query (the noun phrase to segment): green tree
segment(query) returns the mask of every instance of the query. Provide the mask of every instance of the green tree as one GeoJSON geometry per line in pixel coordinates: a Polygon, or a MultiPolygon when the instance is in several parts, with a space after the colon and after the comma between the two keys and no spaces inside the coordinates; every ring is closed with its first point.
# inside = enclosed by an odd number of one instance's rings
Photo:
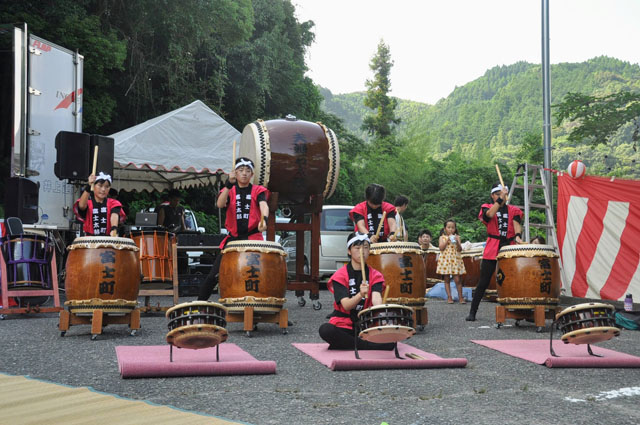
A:
{"type": "Polygon", "coordinates": [[[543,139],[541,134],[534,132],[527,132],[521,139],[519,149],[515,158],[518,164],[523,163],[535,164],[542,165],[544,162],[543,139]]]}
{"type": "Polygon", "coordinates": [[[581,143],[587,143],[593,146],[608,143],[613,135],[625,124],[632,123],[634,129],[631,138],[635,147],[639,138],[640,126],[640,94],[628,91],[621,91],[612,94],[601,96],[596,96],[570,92],[564,97],[564,101],[552,106],[557,108],[554,115],[560,123],[566,120],[578,124],[570,130],[568,138],[570,142],[581,143]]]}
{"type": "Polygon", "coordinates": [[[387,154],[393,154],[397,148],[396,141],[394,134],[394,125],[399,124],[400,120],[395,115],[395,109],[397,105],[397,99],[388,96],[391,87],[390,72],[393,65],[389,48],[382,39],[378,45],[377,51],[370,63],[369,67],[374,73],[374,79],[366,81],[367,94],[364,100],[364,105],[370,109],[375,110],[374,114],[366,116],[363,121],[362,128],[372,135],[380,151],[387,154]]]}

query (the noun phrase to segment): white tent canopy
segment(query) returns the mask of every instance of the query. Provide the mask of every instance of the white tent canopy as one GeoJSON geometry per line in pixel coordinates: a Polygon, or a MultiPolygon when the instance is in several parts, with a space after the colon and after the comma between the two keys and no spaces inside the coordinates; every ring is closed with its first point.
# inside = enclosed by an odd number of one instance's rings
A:
{"type": "Polygon", "coordinates": [[[111,135],[114,140],[114,186],[125,191],[137,190],[160,191],[171,188],[181,188],[215,183],[218,175],[231,170],[233,141],[240,139],[240,133],[201,101],[198,100],[190,104],[145,122],[111,135]]]}

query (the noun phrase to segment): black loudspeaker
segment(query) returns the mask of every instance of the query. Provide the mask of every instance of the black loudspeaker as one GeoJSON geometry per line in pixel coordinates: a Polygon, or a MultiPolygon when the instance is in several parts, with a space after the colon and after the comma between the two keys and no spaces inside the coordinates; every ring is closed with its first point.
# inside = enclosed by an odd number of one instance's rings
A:
{"type": "Polygon", "coordinates": [[[24,224],[33,224],[38,222],[38,200],[39,188],[37,183],[22,177],[12,177],[7,180],[5,187],[5,201],[4,203],[5,217],[17,217],[21,219],[24,224]]]}
{"type": "Polygon", "coordinates": [[[64,131],[60,131],[56,136],[55,142],[56,152],[56,163],[54,166],[54,173],[59,179],[80,180],[87,180],[91,171],[90,166],[90,135],[85,133],[80,133],[64,131]]]}
{"type": "Polygon", "coordinates": [[[106,136],[96,135],[91,135],[90,148],[90,168],[93,163],[93,157],[95,149],[95,146],[98,146],[98,158],[96,170],[96,174],[102,172],[111,176],[113,181],[114,153],[114,139],[106,136]]]}

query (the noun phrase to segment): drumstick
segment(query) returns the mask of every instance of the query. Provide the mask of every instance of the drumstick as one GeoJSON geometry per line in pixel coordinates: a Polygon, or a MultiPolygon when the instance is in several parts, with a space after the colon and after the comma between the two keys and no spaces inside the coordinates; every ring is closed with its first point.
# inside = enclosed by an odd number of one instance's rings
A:
{"type": "Polygon", "coordinates": [[[259,226],[260,227],[262,227],[264,223],[264,216],[261,215],[259,226]]]}
{"type": "Polygon", "coordinates": [[[232,161],[232,166],[231,170],[233,170],[235,169],[236,155],[236,140],[234,140],[233,143],[232,161]]]}
{"type": "Polygon", "coordinates": [[[384,304],[386,304],[386,301],[390,287],[390,285],[386,285],[386,287],[383,295],[382,302],[384,304]]]}
{"type": "MultiPolygon", "coordinates": [[[[95,176],[97,166],[98,150],[98,145],[96,145],[94,149],[94,153],[92,170],[92,174],[95,176]]],[[[91,191],[93,191],[95,180],[94,181],[91,185],[91,191]]]]}
{"type": "Polygon", "coordinates": [[[380,222],[379,223],[377,230],[376,235],[379,235],[384,222],[386,217],[386,211],[384,211],[382,215],[382,218],[380,222]]]}
{"type": "MultiPolygon", "coordinates": [[[[499,167],[497,163],[495,165],[498,176],[501,184],[503,188],[505,187],[504,183],[499,167]]],[[[506,195],[505,203],[508,199],[508,195],[506,195]]]]}
{"type": "MultiPolygon", "coordinates": [[[[366,276],[364,260],[363,255],[363,246],[365,245],[362,245],[360,251],[360,261],[362,276],[362,283],[365,283],[366,281],[366,276]]],[[[368,290],[364,298],[367,299],[368,297],[368,290]]]]}

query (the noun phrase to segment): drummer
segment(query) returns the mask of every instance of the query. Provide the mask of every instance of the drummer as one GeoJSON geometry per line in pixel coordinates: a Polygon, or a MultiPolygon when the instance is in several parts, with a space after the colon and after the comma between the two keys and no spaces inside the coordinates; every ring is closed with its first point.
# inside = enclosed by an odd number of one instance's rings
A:
{"type": "Polygon", "coordinates": [[[482,204],[478,217],[487,228],[488,238],[483,253],[483,257],[480,267],[480,277],[472,300],[470,312],[466,319],[468,321],[475,321],[477,310],[497,265],[496,257],[500,249],[504,246],[522,242],[521,235],[521,228],[522,212],[517,206],[507,205],[505,201],[509,192],[507,187],[497,183],[492,188],[490,194],[492,203],[482,204]]]}
{"type": "Polygon", "coordinates": [[[409,200],[406,196],[402,195],[398,195],[395,199],[394,204],[396,211],[396,223],[401,241],[407,242],[409,241],[408,230],[403,215],[408,208],[409,200]]]}
{"type": "Polygon", "coordinates": [[[395,218],[396,212],[396,208],[391,204],[383,201],[386,195],[385,187],[376,183],[368,185],[365,191],[365,201],[356,205],[349,214],[355,225],[354,231],[369,235],[371,243],[391,241],[396,241],[396,230],[397,226],[395,218]],[[376,234],[378,228],[384,212],[386,212],[386,219],[381,229],[380,234],[376,234]]]}
{"type": "MultiPolygon", "coordinates": [[[[319,329],[320,337],[329,344],[329,349],[354,349],[354,325],[357,321],[358,313],[363,310],[372,306],[382,304],[382,292],[384,288],[384,277],[380,272],[366,265],[366,261],[369,256],[370,239],[368,235],[354,232],[349,235],[347,241],[347,249],[350,261],[332,275],[326,286],[334,295],[334,311],[328,323],[322,324],[319,329]],[[362,266],[365,266],[366,282],[362,282],[362,266]],[[364,264],[360,262],[361,250],[364,264]]],[[[393,343],[382,344],[370,342],[357,338],[357,350],[390,350],[395,348],[393,343]]]]}
{"type": "Polygon", "coordinates": [[[126,216],[119,201],[108,196],[111,187],[112,179],[110,175],[99,172],[98,176],[91,174],[81,196],[74,204],[73,209],[78,220],[83,223],[82,229],[84,234],[96,236],[118,236],[118,227],[120,223],[124,223],[126,216]],[[91,187],[93,183],[93,192],[91,187]]]}
{"type": "MultiPolygon", "coordinates": [[[[239,240],[263,240],[262,232],[266,231],[269,212],[268,202],[269,192],[264,186],[250,184],[254,174],[254,162],[245,156],[236,159],[235,169],[231,171],[225,186],[221,190],[217,200],[217,207],[226,209],[225,227],[229,233],[220,244],[220,251],[222,251],[227,242],[239,240]]],[[[222,256],[221,252],[216,259],[209,274],[200,288],[198,300],[203,301],[208,300],[216,284],[222,256]]]]}

